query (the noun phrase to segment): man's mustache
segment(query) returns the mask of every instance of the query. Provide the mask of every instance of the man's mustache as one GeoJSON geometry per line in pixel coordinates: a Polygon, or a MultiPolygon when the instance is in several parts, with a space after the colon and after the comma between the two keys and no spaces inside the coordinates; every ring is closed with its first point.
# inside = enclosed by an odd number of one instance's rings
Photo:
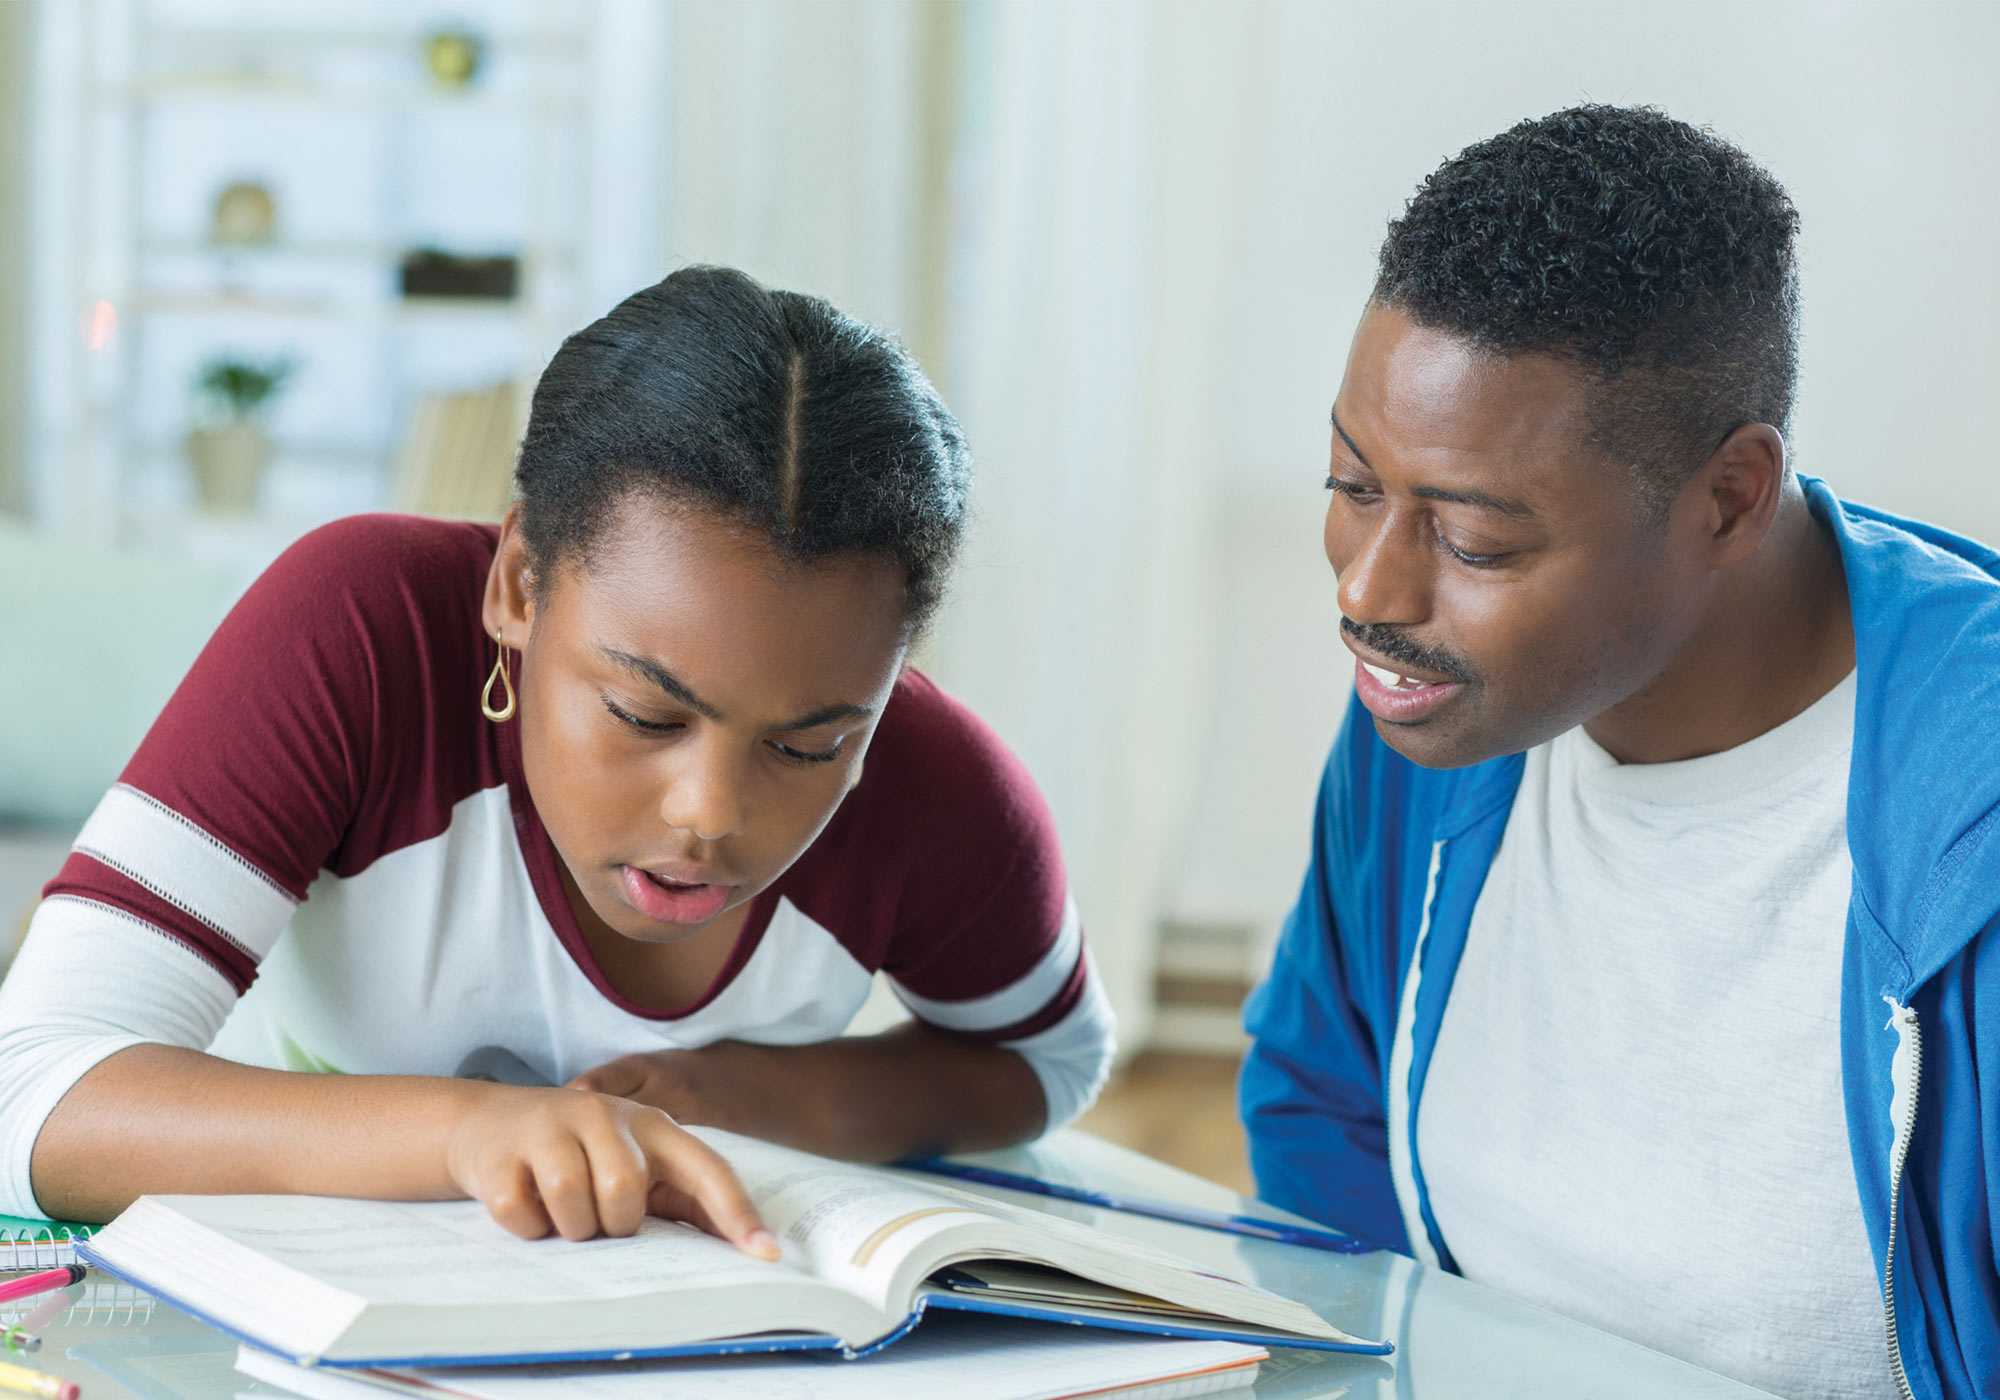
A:
{"type": "Polygon", "coordinates": [[[1422,646],[1411,640],[1402,629],[1390,624],[1357,624],[1343,616],[1340,624],[1342,631],[1367,650],[1388,660],[1403,663],[1415,669],[1443,675],[1463,683],[1472,680],[1471,670],[1448,653],[1422,646]]]}

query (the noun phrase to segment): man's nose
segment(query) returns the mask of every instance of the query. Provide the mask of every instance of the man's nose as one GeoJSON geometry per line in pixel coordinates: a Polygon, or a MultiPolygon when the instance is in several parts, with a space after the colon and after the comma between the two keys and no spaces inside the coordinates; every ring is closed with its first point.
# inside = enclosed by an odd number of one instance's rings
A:
{"type": "Polygon", "coordinates": [[[699,840],[713,842],[742,833],[749,821],[747,794],[749,778],[743,758],[734,751],[738,747],[719,736],[701,736],[682,748],[661,801],[661,817],[668,825],[691,833],[699,840]]]}
{"type": "Polygon", "coordinates": [[[1374,522],[1356,522],[1345,527],[1354,531],[1345,568],[1336,565],[1338,577],[1337,601],[1342,615],[1358,624],[1417,624],[1430,619],[1433,557],[1421,535],[1422,521],[1387,510],[1374,522]]]}

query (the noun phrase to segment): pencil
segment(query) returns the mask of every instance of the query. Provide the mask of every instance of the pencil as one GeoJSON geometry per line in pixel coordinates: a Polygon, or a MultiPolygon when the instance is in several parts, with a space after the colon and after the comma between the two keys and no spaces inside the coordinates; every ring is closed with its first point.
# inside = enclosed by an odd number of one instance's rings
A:
{"type": "Polygon", "coordinates": [[[0,1388],[26,1393],[42,1400],[79,1400],[80,1388],[75,1382],[44,1372],[6,1362],[0,1362],[0,1388]]]}

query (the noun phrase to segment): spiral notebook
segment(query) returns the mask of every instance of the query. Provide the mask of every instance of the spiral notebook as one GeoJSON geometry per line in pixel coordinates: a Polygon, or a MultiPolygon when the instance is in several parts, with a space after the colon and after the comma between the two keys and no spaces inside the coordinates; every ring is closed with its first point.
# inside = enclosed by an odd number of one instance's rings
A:
{"type": "Polygon", "coordinates": [[[75,1243],[89,1238],[96,1227],[76,1223],[0,1215],[0,1272],[38,1271],[77,1263],[75,1243]]]}

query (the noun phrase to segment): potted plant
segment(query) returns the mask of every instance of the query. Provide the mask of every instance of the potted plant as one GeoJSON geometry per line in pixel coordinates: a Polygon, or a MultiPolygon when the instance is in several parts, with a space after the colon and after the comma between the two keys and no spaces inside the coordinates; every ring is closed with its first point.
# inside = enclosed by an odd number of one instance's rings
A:
{"type": "Polygon", "coordinates": [[[204,365],[196,381],[197,424],[189,433],[186,446],[201,503],[217,512],[246,513],[254,507],[262,474],[271,454],[271,440],[258,420],[263,409],[282,388],[295,368],[288,358],[259,364],[223,356],[204,365]]]}

